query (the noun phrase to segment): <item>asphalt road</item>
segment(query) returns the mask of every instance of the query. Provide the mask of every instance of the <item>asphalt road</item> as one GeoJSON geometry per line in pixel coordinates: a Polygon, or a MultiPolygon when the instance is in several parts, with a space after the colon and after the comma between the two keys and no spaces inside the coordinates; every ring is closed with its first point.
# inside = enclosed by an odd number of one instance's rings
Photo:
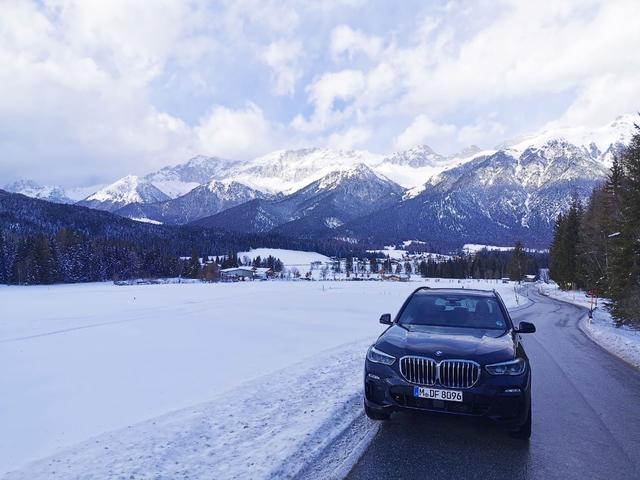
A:
{"type": "Polygon", "coordinates": [[[533,376],[532,404],[533,432],[529,442],[512,439],[503,430],[488,422],[456,417],[398,413],[382,426],[372,443],[349,474],[349,479],[519,479],[640,479],[640,372],[605,351],[589,339],[578,328],[579,320],[587,313],[584,309],[541,296],[531,290],[530,296],[534,304],[512,314],[514,321],[530,321],[537,325],[537,333],[523,336],[523,342],[531,361],[533,376]]]}

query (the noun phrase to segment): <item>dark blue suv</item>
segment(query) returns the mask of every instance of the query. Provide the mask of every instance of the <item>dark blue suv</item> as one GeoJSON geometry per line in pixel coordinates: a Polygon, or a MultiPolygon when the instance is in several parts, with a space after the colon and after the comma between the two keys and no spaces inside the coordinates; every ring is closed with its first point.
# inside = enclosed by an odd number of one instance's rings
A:
{"type": "Polygon", "coordinates": [[[501,297],[494,291],[459,289],[433,289],[422,287],[413,292],[405,302],[394,320],[387,314],[382,315],[380,322],[389,326],[367,353],[364,372],[365,394],[364,402],[366,414],[372,419],[387,420],[392,412],[402,410],[435,412],[460,415],[486,417],[507,426],[515,437],[529,439],[531,432],[531,370],[528,358],[520,341],[520,334],[535,332],[535,325],[523,321],[515,328],[501,297]]]}

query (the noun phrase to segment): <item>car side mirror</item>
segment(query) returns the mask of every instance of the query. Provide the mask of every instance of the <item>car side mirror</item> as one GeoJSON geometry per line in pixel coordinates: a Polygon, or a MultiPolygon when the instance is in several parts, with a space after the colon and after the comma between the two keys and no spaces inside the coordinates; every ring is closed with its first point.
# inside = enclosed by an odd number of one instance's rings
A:
{"type": "Polygon", "coordinates": [[[382,315],[381,316],[379,321],[381,324],[390,325],[392,324],[391,314],[387,313],[386,313],[382,315]]]}
{"type": "Polygon", "coordinates": [[[516,330],[517,333],[525,334],[528,333],[534,333],[536,332],[536,328],[534,324],[529,322],[520,322],[518,327],[516,330]]]}

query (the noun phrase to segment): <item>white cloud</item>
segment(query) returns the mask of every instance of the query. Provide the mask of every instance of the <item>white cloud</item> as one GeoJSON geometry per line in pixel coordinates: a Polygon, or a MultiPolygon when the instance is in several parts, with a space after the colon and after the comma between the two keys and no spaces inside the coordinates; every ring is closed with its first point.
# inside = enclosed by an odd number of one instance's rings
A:
{"type": "Polygon", "coordinates": [[[425,114],[419,114],[406,129],[395,138],[394,144],[398,149],[402,150],[411,148],[421,144],[429,143],[430,139],[446,137],[452,136],[456,131],[456,126],[447,124],[438,124],[434,122],[425,114]]]}
{"type": "Polygon", "coordinates": [[[640,29],[636,26],[640,5],[636,0],[569,0],[540,3],[509,0],[484,4],[465,2],[421,6],[393,12],[393,22],[384,20],[394,6],[386,2],[362,5],[360,0],[317,2],[289,0],[156,1],[128,0],[0,0],[0,119],[0,177],[33,176],[42,181],[108,180],[128,172],[142,173],[202,152],[241,158],[292,145],[312,145],[316,142],[386,151],[426,142],[453,151],[474,142],[486,147],[547,125],[603,124],[619,114],[640,110],[640,29]]]}
{"type": "Polygon", "coordinates": [[[562,119],[573,123],[605,122],[622,113],[638,109],[638,79],[640,75],[640,52],[633,45],[640,45],[640,30],[633,24],[640,14],[640,4],[632,0],[606,2],[569,0],[544,6],[529,2],[507,1],[496,4],[491,12],[480,12],[471,5],[462,9],[445,9],[447,15],[458,14],[460,18],[429,16],[418,22],[415,32],[404,43],[396,41],[394,34],[390,33],[386,48],[381,47],[385,42],[344,25],[334,28],[329,52],[335,58],[352,60],[357,52],[365,52],[372,61],[358,72],[365,78],[365,86],[352,97],[349,110],[335,117],[320,108],[310,89],[309,100],[319,118],[332,118],[332,122],[315,122],[317,129],[348,125],[355,121],[372,125],[384,118],[395,118],[397,123],[408,114],[418,116],[415,122],[394,140],[395,145],[406,145],[440,135],[452,135],[451,128],[438,129],[419,113],[427,110],[439,118],[455,118],[461,107],[484,119],[468,125],[461,124],[460,120],[443,122],[443,126],[456,127],[455,142],[480,142],[486,145],[505,139],[499,136],[518,134],[510,126],[487,117],[497,104],[513,104],[507,111],[515,111],[519,102],[536,96],[553,104],[553,96],[575,97],[562,119]]]}
{"type": "Polygon", "coordinates": [[[490,144],[486,139],[503,138],[507,129],[505,125],[495,119],[495,115],[490,115],[485,118],[476,119],[476,121],[470,124],[465,125],[458,130],[457,135],[458,143],[464,146],[478,144],[485,145],[490,144]]]}
{"type": "Polygon", "coordinates": [[[359,52],[363,53],[369,57],[374,58],[378,56],[382,49],[382,41],[380,37],[367,35],[346,25],[339,25],[332,30],[331,37],[330,50],[333,58],[337,60],[345,53],[350,60],[359,52]]]}
{"type": "Polygon", "coordinates": [[[363,73],[357,70],[346,70],[325,74],[307,87],[308,97],[314,106],[314,112],[310,119],[306,120],[300,114],[295,118],[292,124],[297,129],[307,132],[321,131],[332,126],[349,117],[352,113],[351,102],[363,89],[365,82],[363,73]],[[336,101],[343,102],[336,106],[336,101]]]}
{"type": "Polygon", "coordinates": [[[261,59],[272,69],[273,74],[272,85],[272,91],[277,95],[292,95],[295,91],[296,84],[303,72],[299,65],[298,60],[302,53],[302,44],[298,41],[279,40],[271,43],[263,50],[261,59]]]}
{"type": "Polygon", "coordinates": [[[366,147],[367,142],[371,139],[372,132],[368,127],[356,126],[343,131],[334,133],[329,136],[328,143],[329,147],[341,150],[347,150],[366,147]]]}
{"type": "Polygon", "coordinates": [[[214,107],[200,122],[195,131],[199,144],[200,151],[211,154],[233,159],[248,159],[276,147],[276,133],[265,118],[263,113],[255,104],[248,104],[244,109],[234,110],[220,106],[214,107]]]}
{"type": "Polygon", "coordinates": [[[604,119],[612,119],[622,113],[634,113],[640,109],[640,105],[636,99],[640,99],[640,70],[635,74],[631,74],[621,77],[611,74],[607,74],[591,79],[581,87],[575,99],[565,113],[559,118],[548,123],[544,128],[553,128],[559,126],[589,125],[594,126],[600,125],[604,119]]]}

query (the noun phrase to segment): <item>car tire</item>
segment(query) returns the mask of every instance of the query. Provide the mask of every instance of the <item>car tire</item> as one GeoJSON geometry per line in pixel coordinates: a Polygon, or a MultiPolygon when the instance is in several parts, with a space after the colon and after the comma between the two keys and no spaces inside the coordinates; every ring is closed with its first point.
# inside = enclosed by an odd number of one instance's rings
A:
{"type": "Polygon", "coordinates": [[[365,413],[368,418],[372,420],[380,421],[384,421],[389,419],[390,418],[390,414],[382,411],[372,409],[365,404],[364,407],[365,413]]]}
{"type": "Polygon", "coordinates": [[[527,440],[530,438],[532,429],[532,420],[531,407],[530,405],[527,418],[523,424],[516,430],[511,432],[511,437],[518,439],[527,440]]]}

